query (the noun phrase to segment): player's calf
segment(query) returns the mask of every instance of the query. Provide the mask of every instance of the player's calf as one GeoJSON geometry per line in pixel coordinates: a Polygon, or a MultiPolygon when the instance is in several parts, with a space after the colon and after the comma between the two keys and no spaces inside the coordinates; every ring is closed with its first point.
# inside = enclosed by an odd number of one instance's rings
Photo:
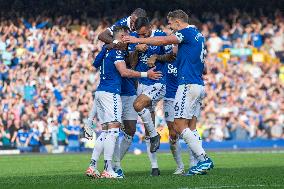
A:
{"type": "Polygon", "coordinates": [[[175,161],[177,165],[177,167],[173,174],[178,175],[184,174],[184,165],[181,156],[181,151],[180,146],[178,140],[179,139],[178,135],[174,129],[173,124],[173,122],[167,122],[169,131],[170,139],[169,137],[170,149],[172,154],[175,161]]]}
{"type": "Polygon", "coordinates": [[[119,135],[119,129],[120,123],[109,123],[108,126],[109,129],[108,130],[105,138],[104,147],[104,160],[105,164],[104,166],[104,170],[108,172],[114,172],[112,166],[112,161],[115,148],[116,145],[115,145],[119,135]]]}
{"type": "Polygon", "coordinates": [[[151,145],[151,151],[152,153],[157,151],[159,149],[160,143],[160,136],[157,132],[155,128],[155,126],[152,119],[150,110],[147,108],[145,107],[149,107],[151,104],[151,99],[147,96],[143,94],[141,95],[139,95],[136,100],[135,100],[133,105],[135,110],[141,118],[143,121],[144,125],[146,129],[149,133],[151,145]]]}

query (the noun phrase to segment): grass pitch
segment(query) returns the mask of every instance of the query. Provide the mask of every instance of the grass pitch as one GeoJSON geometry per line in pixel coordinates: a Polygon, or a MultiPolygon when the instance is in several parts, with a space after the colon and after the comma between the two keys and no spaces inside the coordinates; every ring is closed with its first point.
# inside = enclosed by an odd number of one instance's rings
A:
{"type": "MultiPolygon", "coordinates": [[[[9,188],[25,188],[29,189],[34,188],[86,189],[88,188],[103,189],[107,188],[130,189],[142,188],[183,189],[203,189],[236,188],[253,188],[257,189],[270,188],[284,188],[284,153],[260,152],[224,152],[220,153],[209,153],[215,164],[215,169],[211,171],[208,175],[191,177],[175,176],[171,174],[175,168],[175,164],[170,153],[159,153],[158,155],[161,172],[161,177],[150,177],[150,164],[146,154],[136,156],[128,153],[122,163],[127,178],[118,180],[96,179],[87,178],[84,174],[85,170],[88,166],[91,154],[38,155],[28,155],[0,156],[0,189],[9,188]]],[[[183,153],[183,158],[186,168],[188,165],[188,155],[183,153]]],[[[100,161],[100,171],[103,165],[100,161]]]]}

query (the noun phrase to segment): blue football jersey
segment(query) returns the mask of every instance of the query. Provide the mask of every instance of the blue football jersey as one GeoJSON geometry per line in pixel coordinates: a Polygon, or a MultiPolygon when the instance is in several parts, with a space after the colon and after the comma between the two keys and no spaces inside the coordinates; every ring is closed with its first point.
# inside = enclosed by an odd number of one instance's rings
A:
{"type": "Polygon", "coordinates": [[[19,140],[20,143],[24,144],[27,140],[29,136],[29,133],[25,131],[22,129],[20,129],[17,134],[17,136],[19,140]]]}
{"type": "Polygon", "coordinates": [[[121,85],[122,79],[120,74],[115,65],[116,63],[121,61],[125,61],[125,55],[126,53],[127,52],[113,49],[108,51],[107,51],[102,61],[100,68],[100,83],[97,89],[97,91],[103,91],[118,94],[122,93],[121,92],[121,85]]]}
{"type": "Polygon", "coordinates": [[[38,145],[39,144],[39,140],[35,139],[40,137],[40,132],[39,131],[35,129],[31,129],[29,132],[29,135],[34,135],[31,137],[30,144],[31,145],[38,145]]]}
{"type": "Polygon", "coordinates": [[[262,40],[262,36],[258,33],[252,33],[251,37],[252,39],[252,45],[257,48],[260,48],[261,47],[263,43],[262,40]]]}
{"type": "Polygon", "coordinates": [[[136,90],[135,83],[136,80],[133,78],[122,78],[121,91],[121,96],[133,96],[137,94],[136,90]]]}
{"type": "MultiPolygon", "coordinates": [[[[131,96],[136,95],[135,80],[135,78],[122,78],[121,87],[121,96],[131,96]]],[[[101,51],[96,57],[96,58],[93,63],[93,66],[97,68],[99,68],[101,66],[107,52],[107,50],[104,46],[101,51]]]]}
{"type": "MultiPolygon", "coordinates": [[[[137,95],[135,84],[136,80],[136,78],[132,78],[122,77],[121,92],[121,96],[132,96],[137,95]]],[[[128,69],[131,69],[129,65],[126,65],[128,69]]]]}
{"type": "MultiPolygon", "coordinates": [[[[68,127],[67,125],[67,130],[75,132],[73,131],[77,132],[80,132],[81,130],[80,126],[78,125],[69,125],[68,127]]],[[[78,135],[70,134],[69,136],[68,134],[68,139],[69,141],[73,140],[77,141],[75,140],[79,140],[79,136],[78,135]]]]}
{"type": "Polygon", "coordinates": [[[178,39],[180,43],[179,42],[178,49],[177,58],[178,77],[178,81],[179,85],[186,84],[193,84],[204,85],[204,83],[202,77],[203,72],[204,68],[204,61],[206,52],[205,47],[205,41],[204,37],[195,26],[189,26],[185,28],[176,32],[175,35],[178,39]]]}
{"type": "Polygon", "coordinates": [[[177,71],[177,61],[174,61],[167,64],[166,84],[166,91],[165,98],[175,98],[175,96],[178,86],[177,71]]]}
{"type": "Polygon", "coordinates": [[[111,33],[111,35],[113,35],[113,31],[115,27],[120,26],[126,26],[130,29],[131,29],[130,24],[130,16],[123,18],[114,23],[111,27],[108,28],[108,29],[111,33]]]}
{"type": "MultiPolygon", "coordinates": [[[[148,49],[144,52],[139,52],[138,57],[138,63],[136,67],[136,70],[140,72],[146,72],[150,69],[152,68],[148,67],[147,62],[150,57],[155,54],[157,55],[161,55],[168,54],[172,52],[172,45],[162,46],[156,46],[148,45],[148,49]]],[[[167,68],[166,63],[163,63],[159,61],[156,61],[155,66],[156,64],[156,68],[155,71],[161,71],[163,75],[162,79],[157,80],[153,80],[148,78],[139,78],[139,83],[146,85],[152,85],[156,83],[161,83],[165,84],[166,82],[166,78],[167,68]]],[[[160,30],[153,30],[151,36],[151,37],[156,36],[166,36],[166,33],[160,30]]],[[[129,47],[129,52],[134,51],[137,44],[130,44],[129,47]]],[[[131,35],[137,37],[139,37],[137,33],[132,31],[131,35]]]]}

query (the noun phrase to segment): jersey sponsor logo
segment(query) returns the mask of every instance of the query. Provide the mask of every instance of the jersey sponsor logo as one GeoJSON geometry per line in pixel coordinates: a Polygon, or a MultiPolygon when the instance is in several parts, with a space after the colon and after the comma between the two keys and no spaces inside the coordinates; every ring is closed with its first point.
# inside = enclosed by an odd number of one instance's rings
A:
{"type": "Polygon", "coordinates": [[[172,75],[177,76],[177,69],[174,65],[170,64],[168,64],[168,73],[170,74],[174,74],[172,75]]]}

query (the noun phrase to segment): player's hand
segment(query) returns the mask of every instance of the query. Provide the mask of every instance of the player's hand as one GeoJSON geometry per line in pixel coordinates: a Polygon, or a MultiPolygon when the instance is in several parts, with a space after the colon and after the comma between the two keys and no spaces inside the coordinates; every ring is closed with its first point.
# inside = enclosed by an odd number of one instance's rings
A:
{"type": "Polygon", "coordinates": [[[136,50],[140,51],[141,52],[145,52],[148,48],[149,47],[145,44],[139,44],[137,45],[136,46],[136,50]]]}
{"type": "Polygon", "coordinates": [[[147,61],[148,68],[149,67],[154,67],[155,65],[155,63],[157,59],[157,55],[152,55],[147,61]]]}
{"type": "Polygon", "coordinates": [[[147,76],[149,79],[158,80],[163,76],[162,73],[163,72],[157,71],[158,72],[154,71],[156,68],[157,67],[155,67],[151,68],[151,69],[147,71],[147,76]]]}
{"type": "Polygon", "coordinates": [[[124,36],[122,40],[123,40],[124,43],[139,43],[139,39],[135,37],[131,36],[124,36]]]}

